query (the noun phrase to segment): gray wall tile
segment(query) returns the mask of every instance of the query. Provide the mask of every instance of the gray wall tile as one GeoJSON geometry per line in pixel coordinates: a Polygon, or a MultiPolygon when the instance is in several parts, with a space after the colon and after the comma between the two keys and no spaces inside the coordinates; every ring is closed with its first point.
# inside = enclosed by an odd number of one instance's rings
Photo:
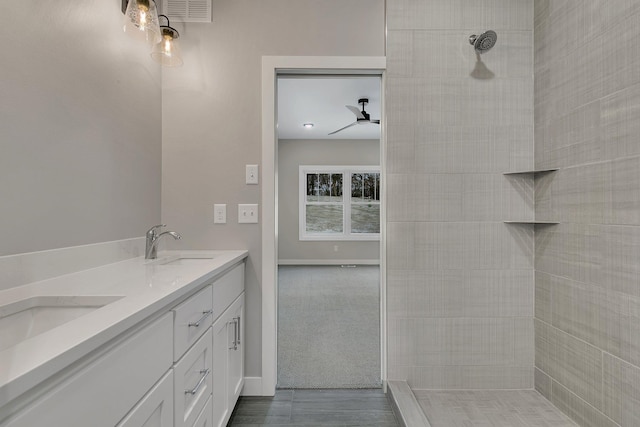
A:
{"type": "Polygon", "coordinates": [[[603,412],[623,427],[640,425],[640,369],[636,366],[629,364],[615,357],[605,354],[603,370],[604,388],[604,408],[603,412]]]}
{"type": "Polygon", "coordinates": [[[536,367],[561,384],[571,390],[582,399],[597,408],[602,408],[602,352],[598,349],[563,332],[543,322],[536,320],[535,327],[535,359],[536,367]]]}
{"type": "Polygon", "coordinates": [[[389,378],[405,380],[425,388],[457,388],[462,384],[476,388],[500,388],[531,387],[533,383],[533,282],[534,236],[532,228],[506,226],[503,220],[534,218],[533,184],[529,181],[513,181],[503,176],[504,171],[532,169],[534,163],[533,34],[533,4],[527,0],[439,0],[427,2],[412,0],[388,0],[387,5],[388,28],[386,105],[388,172],[388,225],[389,378]],[[469,36],[492,28],[499,33],[497,47],[479,59],[468,42],[469,36]],[[484,67],[486,79],[477,79],[479,67],[484,67]]]}
{"type": "Polygon", "coordinates": [[[552,387],[552,397],[551,402],[565,413],[582,427],[619,427],[615,422],[560,384],[554,381],[552,387]]]}
{"type": "Polygon", "coordinates": [[[537,168],[558,167],[560,171],[542,176],[536,183],[535,218],[562,222],[557,226],[537,229],[535,237],[535,317],[536,387],[582,426],[638,425],[640,409],[638,397],[640,323],[638,318],[640,295],[640,148],[637,137],[640,130],[640,48],[636,41],[640,34],[640,0],[627,0],[616,2],[594,1],[589,2],[537,0],[534,4],[535,140],[535,164],[537,168]]]}

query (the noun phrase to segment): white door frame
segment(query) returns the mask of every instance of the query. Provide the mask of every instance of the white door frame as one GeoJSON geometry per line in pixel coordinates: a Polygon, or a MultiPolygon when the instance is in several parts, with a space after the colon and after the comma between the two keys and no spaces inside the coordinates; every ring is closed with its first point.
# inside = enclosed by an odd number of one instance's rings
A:
{"type": "MultiPolygon", "coordinates": [[[[276,194],[277,172],[276,97],[276,82],[277,76],[288,72],[318,74],[336,73],[343,74],[370,74],[382,76],[382,97],[384,97],[384,72],[386,68],[386,57],[373,57],[325,56],[321,57],[303,56],[262,56],[262,63],[262,276],[262,375],[259,384],[255,382],[245,394],[259,394],[266,396],[274,396],[277,379],[277,220],[277,205],[276,194]]],[[[382,180],[380,262],[381,276],[381,324],[381,377],[384,383],[386,379],[386,278],[385,261],[386,257],[385,244],[386,228],[385,189],[386,185],[384,161],[384,154],[386,150],[384,120],[381,120],[381,175],[382,180]]],[[[384,119],[384,102],[381,102],[381,118],[384,119]]]]}

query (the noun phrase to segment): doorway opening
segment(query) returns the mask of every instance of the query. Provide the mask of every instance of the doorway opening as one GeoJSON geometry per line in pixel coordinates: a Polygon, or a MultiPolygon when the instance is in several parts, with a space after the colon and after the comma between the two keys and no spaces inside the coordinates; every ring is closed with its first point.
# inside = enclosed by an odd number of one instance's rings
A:
{"type": "MultiPolygon", "coordinates": [[[[274,395],[278,378],[278,273],[280,241],[283,237],[283,231],[279,227],[279,182],[282,178],[278,160],[280,124],[276,116],[278,77],[308,75],[317,76],[378,76],[380,87],[384,87],[385,57],[263,57],[263,150],[262,154],[263,186],[262,191],[263,215],[263,233],[262,318],[263,322],[261,395],[274,395]]],[[[367,126],[380,128],[379,157],[380,190],[379,219],[379,240],[376,258],[368,259],[363,265],[379,262],[378,275],[377,348],[379,361],[377,378],[383,383],[386,377],[386,353],[385,284],[384,243],[385,239],[384,176],[384,124],[382,108],[378,117],[370,113],[371,99],[364,107],[370,121],[380,120],[380,123],[358,124],[353,128],[367,126]]],[[[362,104],[357,103],[364,95],[357,99],[336,105],[335,108],[344,109],[350,116],[348,120],[361,118],[344,105],[358,106],[358,111],[362,112],[362,104]]],[[[338,252],[349,240],[332,240],[335,236],[325,240],[331,251],[338,252]]],[[[339,259],[334,257],[333,269],[343,265],[354,265],[353,259],[339,259]]],[[[353,224],[358,224],[358,220],[353,221],[353,214],[347,221],[343,211],[342,232],[348,225],[353,232],[353,224]]],[[[344,186],[352,176],[344,173],[341,186],[351,192],[351,185],[344,186]]],[[[315,262],[307,260],[301,262],[316,268],[320,262],[317,258],[315,262]]],[[[384,105],[382,98],[384,90],[379,91],[379,106],[384,105]]],[[[321,171],[317,171],[318,180],[326,178],[320,178],[321,171]]],[[[307,211],[312,212],[318,207],[312,207],[307,211]]],[[[367,210],[376,210],[368,205],[367,210]]],[[[307,231],[314,231],[312,226],[307,231]]],[[[319,166],[314,164],[304,166],[319,166]]]]}
{"type": "Polygon", "coordinates": [[[381,388],[380,325],[380,208],[381,204],[380,155],[380,122],[381,76],[349,75],[285,74],[277,77],[278,262],[277,303],[277,388],[296,389],[323,388],[381,388]]]}

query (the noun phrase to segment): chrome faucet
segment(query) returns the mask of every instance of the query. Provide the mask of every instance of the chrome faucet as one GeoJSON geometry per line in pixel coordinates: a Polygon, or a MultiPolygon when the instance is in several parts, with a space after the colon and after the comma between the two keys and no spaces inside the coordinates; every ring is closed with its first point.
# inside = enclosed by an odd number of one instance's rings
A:
{"type": "Polygon", "coordinates": [[[164,235],[170,235],[176,240],[181,239],[181,235],[175,232],[171,231],[167,231],[160,233],[157,232],[157,230],[163,227],[167,227],[163,223],[152,227],[147,231],[146,236],[146,240],[145,259],[157,259],[157,244],[160,238],[164,235]]]}

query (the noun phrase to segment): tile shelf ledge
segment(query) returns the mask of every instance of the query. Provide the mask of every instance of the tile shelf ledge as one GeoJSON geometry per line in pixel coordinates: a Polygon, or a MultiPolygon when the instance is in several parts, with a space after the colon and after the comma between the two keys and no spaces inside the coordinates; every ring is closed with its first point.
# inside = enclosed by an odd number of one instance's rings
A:
{"type": "Polygon", "coordinates": [[[552,169],[542,169],[538,170],[520,171],[504,172],[503,175],[527,175],[534,174],[532,175],[538,174],[542,174],[547,173],[554,172],[558,170],[558,168],[554,168],[552,169]]]}
{"type": "Polygon", "coordinates": [[[552,221],[548,221],[528,220],[517,221],[511,220],[507,220],[509,221],[504,221],[505,224],[519,224],[548,225],[555,225],[560,223],[558,222],[552,221]]]}

